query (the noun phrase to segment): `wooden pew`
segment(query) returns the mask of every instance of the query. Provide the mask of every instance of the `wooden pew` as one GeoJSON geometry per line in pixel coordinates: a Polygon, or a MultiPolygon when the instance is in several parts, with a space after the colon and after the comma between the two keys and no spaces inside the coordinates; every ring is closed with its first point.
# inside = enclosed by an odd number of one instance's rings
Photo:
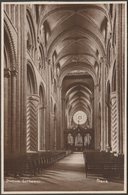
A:
{"type": "Polygon", "coordinates": [[[83,152],[85,164],[85,169],[86,176],[87,178],[88,174],[94,173],[92,174],[97,174],[106,178],[113,177],[118,177],[123,178],[124,168],[124,156],[122,155],[115,156],[113,153],[106,152],[102,151],[103,152],[97,151],[85,151],[83,152]]]}
{"type": "Polygon", "coordinates": [[[5,157],[4,162],[4,172],[5,176],[12,175],[15,177],[20,176],[27,174],[35,175],[40,173],[43,169],[45,169],[56,162],[62,158],[64,158],[66,155],[66,151],[45,151],[43,152],[28,153],[24,154],[9,155],[5,157]]]}

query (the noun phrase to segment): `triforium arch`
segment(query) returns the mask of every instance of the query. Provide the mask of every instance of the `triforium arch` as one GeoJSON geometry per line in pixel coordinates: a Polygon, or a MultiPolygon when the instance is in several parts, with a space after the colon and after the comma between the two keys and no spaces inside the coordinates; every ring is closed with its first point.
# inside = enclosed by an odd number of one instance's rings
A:
{"type": "Polygon", "coordinates": [[[27,63],[27,90],[26,90],[27,92],[27,96],[30,96],[38,93],[37,90],[37,84],[35,72],[33,66],[29,60],[27,63]]]}
{"type": "Polygon", "coordinates": [[[6,155],[18,152],[17,140],[16,133],[16,122],[15,124],[16,118],[16,87],[17,65],[16,54],[14,45],[14,41],[11,34],[10,30],[6,21],[4,21],[4,119],[5,117],[4,124],[4,129],[5,127],[4,136],[4,147],[5,155],[6,155]]]}

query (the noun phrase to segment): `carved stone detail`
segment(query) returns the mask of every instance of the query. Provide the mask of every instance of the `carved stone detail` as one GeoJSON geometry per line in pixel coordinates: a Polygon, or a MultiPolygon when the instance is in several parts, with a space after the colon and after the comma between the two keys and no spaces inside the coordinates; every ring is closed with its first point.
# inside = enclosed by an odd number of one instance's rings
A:
{"type": "Polygon", "coordinates": [[[4,68],[4,77],[9,78],[11,75],[11,70],[8,68],[4,68]]]}
{"type": "Polygon", "coordinates": [[[13,68],[11,71],[12,76],[16,77],[18,73],[19,72],[15,69],[17,68],[13,68]]]}

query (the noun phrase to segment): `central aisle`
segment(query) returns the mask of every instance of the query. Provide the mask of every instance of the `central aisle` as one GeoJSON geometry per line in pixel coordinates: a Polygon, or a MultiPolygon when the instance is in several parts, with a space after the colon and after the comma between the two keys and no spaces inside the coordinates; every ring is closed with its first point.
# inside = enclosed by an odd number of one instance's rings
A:
{"type": "Polygon", "coordinates": [[[119,190],[123,190],[123,184],[119,183],[110,182],[106,183],[101,183],[97,182],[97,178],[93,176],[86,178],[84,168],[84,162],[83,153],[77,152],[66,157],[58,162],[54,165],[45,170],[40,174],[37,176],[30,177],[25,177],[21,178],[16,181],[14,178],[10,178],[6,179],[5,184],[5,190],[8,191],[60,191],[103,191],[108,190],[112,191],[119,190]]]}

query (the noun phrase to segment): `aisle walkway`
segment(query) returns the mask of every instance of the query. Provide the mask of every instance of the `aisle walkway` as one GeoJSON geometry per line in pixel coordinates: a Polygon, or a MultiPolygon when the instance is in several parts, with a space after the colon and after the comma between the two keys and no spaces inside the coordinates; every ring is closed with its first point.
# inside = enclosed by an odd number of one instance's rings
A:
{"type": "Polygon", "coordinates": [[[84,163],[83,154],[81,153],[74,153],[70,155],[61,160],[54,165],[47,169],[43,171],[40,175],[33,177],[23,177],[19,179],[10,178],[6,178],[5,183],[5,191],[36,191],[34,192],[41,191],[76,191],[74,192],[81,191],[116,191],[123,190],[123,183],[121,182],[112,182],[108,181],[107,183],[102,183],[97,180],[97,177],[91,176],[87,178],[85,176],[84,167],[84,163]]]}

